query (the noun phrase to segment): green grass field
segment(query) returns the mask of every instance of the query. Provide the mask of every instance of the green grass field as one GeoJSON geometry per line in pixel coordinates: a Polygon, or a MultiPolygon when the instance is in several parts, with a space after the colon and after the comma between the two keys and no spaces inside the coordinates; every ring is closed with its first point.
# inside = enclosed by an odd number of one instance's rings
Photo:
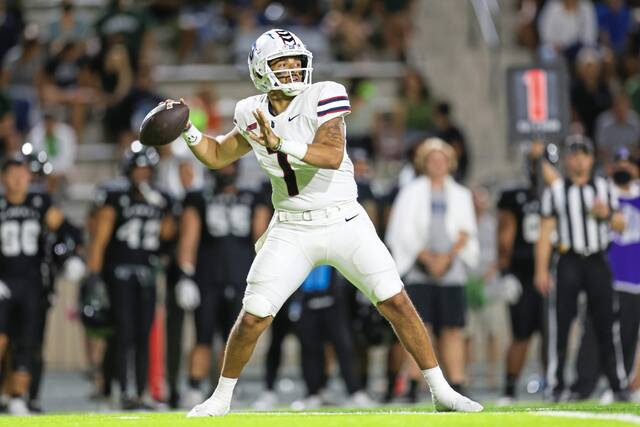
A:
{"type": "Polygon", "coordinates": [[[184,412],[157,413],[66,414],[29,417],[0,417],[0,426],[23,427],[156,427],[208,426],[257,427],[332,427],[336,426],[397,427],[463,427],[497,427],[501,426],[526,427],[612,427],[640,425],[640,404],[619,404],[604,406],[591,403],[565,405],[524,404],[506,407],[489,407],[481,414],[472,414],[434,413],[431,406],[419,406],[408,408],[395,407],[379,408],[366,411],[350,411],[342,409],[327,409],[320,412],[271,412],[267,413],[253,412],[236,412],[221,418],[209,418],[187,419],[184,412]]]}

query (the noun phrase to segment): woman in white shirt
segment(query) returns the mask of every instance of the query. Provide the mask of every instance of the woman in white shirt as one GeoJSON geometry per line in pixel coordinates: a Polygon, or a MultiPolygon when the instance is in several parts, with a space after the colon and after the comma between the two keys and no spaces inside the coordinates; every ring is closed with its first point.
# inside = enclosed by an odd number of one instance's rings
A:
{"type": "Polygon", "coordinates": [[[576,54],[581,46],[594,46],[597,41],[598,29],[595,8],[591,1],[581,0],[555,0],[547,2],[542,10],[539,21],[539,29],[541,41],[544,46],[551,47],[559,53],[576,54]]]}
{"type": "MultiPolygon", "coordinates": [[[[467,271],[477,265],[479,249],[475,215],[471,192],[455,182],[451,175],[456,166],[455,153],[451,146],[438,138],[429,138],[419,146],[416,153],[416,169],[423,174],[402,189],[394,203],[389,222],[386,240],[406,285],[407,292],[430,331],[437,337],[437,346],[445,369],[453,387],[459,391],[465,381],[464,332],[466,304],[463,286],[467,279],[467,271]]],[[[419,370],[413,366],[412,378],[420,379],[419,370]]]]}

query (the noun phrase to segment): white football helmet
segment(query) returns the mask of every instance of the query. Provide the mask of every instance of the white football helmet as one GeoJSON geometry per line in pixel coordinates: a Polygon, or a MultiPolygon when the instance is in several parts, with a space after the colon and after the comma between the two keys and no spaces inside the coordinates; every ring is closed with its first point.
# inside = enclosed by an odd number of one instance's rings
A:
{"type": "Polygon", "coordinates": [[[286,96],[296,96],[312,83],[312,54],[298,37],[290,31],[279,29],[273,29],[264,33],[254,42],[248,57],[249,74],[256,88],[261,92],[266,93],[273,90],[281,90],[286,96]],[[294,81],[287,83],[280,82],[273,70],[268,65],[273,59],[290,56],[300,56],[302,61],[302,67],[278,72],[302,72],[302,81],[294,81]]]}

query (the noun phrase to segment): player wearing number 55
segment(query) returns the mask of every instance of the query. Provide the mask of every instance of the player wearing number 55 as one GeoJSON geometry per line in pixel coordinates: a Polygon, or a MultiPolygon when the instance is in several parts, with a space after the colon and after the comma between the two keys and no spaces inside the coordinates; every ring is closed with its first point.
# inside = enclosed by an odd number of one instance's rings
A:
{"type": "Polygon", "coordinates": [[[108,184],[98,190],[96,197],[95,229],[90,242],[87,263],[89,274],[82,285],[94,289],[101,289],[109,298],[114,339],[106,344],[111,347],[104,353],[112,356],[115,345],[115,374],[121,389],[122,409],[136,409],[144,407],[142,400],[147,384],[148,354],[149,335],[155,311],[155,283],[154,262],[162,240],[171,240],[176,228],[171,215],[173,204],[168,196],[154,188],[150,183],[154,168],[160,158],[154,148],[144,146],[138,141],[134,141],[125,155],[122,164],[123,178],[108,184]],[[136,396],[128,395],[129,354],[133,350],[135,354],[135,372],[136,396]]]}
{"type": "Polygon", "coordinates": [[[243,307],[228,340],[220,379],[212,396],[189,412],[189,416],[209,416],[224,415],[229,411],[234,387],[255,346],[257,339],[269,325],[289,296],[298,288],[314,267],[325,264],[333,266],[369,298],[390,322],[404,345],[416,361],[428,383],[437,409],[474,412],[482,410],[482,406],[454,391],[445,379],[439,367],[425,327],[404,290],[391,255],[379,238],[366,212],[358,203],[352,163],[346,153],[346,130],[343,117],[351,111],[345,87],[332,81],[312,83],[312,55],[297,36],[286,30],[274,29],[262,34],[252,46],[248,57],[249,75],[260,94],[239,101],[235,107],[234,129],[226,135],[214,138],[203,135],[191,125],[186,128],[183,137],[197,158],[210,168],[221,168],[253,150],[260,165],[270,178],[273,190],[272,199],[275,212],[268,229],[256,244],[257,254],[248,275],[243,307]]]}

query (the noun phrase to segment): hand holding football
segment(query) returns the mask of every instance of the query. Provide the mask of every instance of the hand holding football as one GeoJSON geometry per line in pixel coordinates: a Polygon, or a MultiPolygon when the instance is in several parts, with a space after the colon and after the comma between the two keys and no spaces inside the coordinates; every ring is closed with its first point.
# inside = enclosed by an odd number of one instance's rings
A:
{"type": "Polygon", "coordinates": [[[140,132],[140,140],[143,144],[153,146],[165,145],[177,139],[181,134],[187,125],[189,118],[189,109],[187,105],[181,101],[168,100],[161,103],[147,114],[141,125],[140,132]]]}

